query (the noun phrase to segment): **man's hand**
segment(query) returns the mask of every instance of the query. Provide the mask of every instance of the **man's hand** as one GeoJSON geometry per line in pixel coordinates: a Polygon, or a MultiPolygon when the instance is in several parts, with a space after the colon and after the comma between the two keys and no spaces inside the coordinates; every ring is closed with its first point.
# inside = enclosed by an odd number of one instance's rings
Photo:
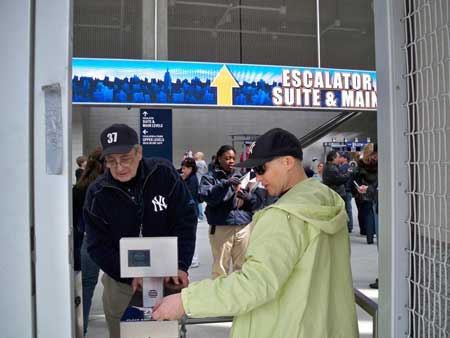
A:
{"type": "Polygon", "coordinates": [[[182,303],[181,294],[177,293],[164,298],[158,301],[156,305],[154,306],[152,314],[153,319],[158,320],[176,320],[180,319],[184,314],[185,316],[185,311],[182,303]]]}
{"type": "Polygon", "coordinates": [[[186,272],[182,270],[178,270],[178,276],[166,277],[164,277],[164,283],[172,283],[182,288],[187,287],[189,283],[189,279],[187,274],[186,272]]]}
{"type": "Polygon", "coordinates": [[[131,286],[134,293],[137,290],[142,290],[143,278],[142,278],[137,277],[132,280],[131,286]]]}
{"type": "Polygon", "coordinates": [[[357,189],[359,193],[363,194],[367,193],[368,186],[366,185],[360,185],[357,189]]]}

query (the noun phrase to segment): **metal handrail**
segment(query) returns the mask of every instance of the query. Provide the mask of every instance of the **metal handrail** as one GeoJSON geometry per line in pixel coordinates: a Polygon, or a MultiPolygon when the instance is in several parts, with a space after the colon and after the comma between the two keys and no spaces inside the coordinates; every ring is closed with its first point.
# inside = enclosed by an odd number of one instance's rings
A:
{"type": "Polygon", "coordinates": [[[233,317],[219,317],[199,318],[193,318],[187,317],[187,319],[183,322],[187,325],[205,324],[220,323],[227,322],[231,322],[233,321],[233,317]]]}
{"type": "Polygon", "coordinates": [[[358,289],[354,288],[354,292],[355,300],[356,304],[373,318],[373,338],[378,338],[378,304],[374,301],[365,295],[360,291],[358,289]]]}
{"type": "Polygon", "coordinates": [[[307,134],[299,138],[299,139],[303,149],[314,143],[333,130],[343,123],[361,114],[360,112],[344,112],[327,121],[307,134]]]}
{"type": "Polygon", "coordinates": [[[187,334],[186,325],[208,324],[219,323],[227,322],[231,322],[233,321],[233,317],[216,317],[200,318],[196,318],[184,317],[180,322],[181,325],[180,330],[180,338],[186,338],[187,334]]]}

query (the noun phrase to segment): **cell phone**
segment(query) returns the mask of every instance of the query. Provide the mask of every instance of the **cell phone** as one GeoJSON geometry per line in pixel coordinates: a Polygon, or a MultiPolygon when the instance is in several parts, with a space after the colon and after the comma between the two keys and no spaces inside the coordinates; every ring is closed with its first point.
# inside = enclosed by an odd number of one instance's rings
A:
{"type": "Polygon", "coordinates": [[[357,189],[361,188],[360,187],[356,181],[353,181],[353,182],[357,189]]]}
{"type": "Polygon", "coordinates": [[[247,180],[249,175],[247,174],[244,175],[239,178],[240,182],[244,181],[246,178],[247,180]]]}

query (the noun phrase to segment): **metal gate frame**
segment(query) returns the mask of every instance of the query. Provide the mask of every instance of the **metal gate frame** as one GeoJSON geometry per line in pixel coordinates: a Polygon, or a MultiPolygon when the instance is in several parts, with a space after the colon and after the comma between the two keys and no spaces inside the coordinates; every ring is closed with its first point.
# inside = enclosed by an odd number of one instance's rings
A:
{"type": "Polygon", "coordinates": [[[406,69],[406,59],[403,49],[405,34],[405,27],[402,21],[404,6],[403,1],[379,0],[374,2],[376,60],[378,93],[378,139],[383,141],[379,143],[379,199],[380,203],[379,226],[380,243],[379,260],[379,296],[378,331],[380,337],[389,338],[406,337],[408,329],[408,285],[406,277],[408,273],[408,255],[406,249],[408,245],[408,228],[406,224],[408,217],[408,199],[406,192],[408,181],[408,149],[406,133],[407,129],[407,110],[405,104],[407,100],[407,82],[402,76],[406,69]]]}

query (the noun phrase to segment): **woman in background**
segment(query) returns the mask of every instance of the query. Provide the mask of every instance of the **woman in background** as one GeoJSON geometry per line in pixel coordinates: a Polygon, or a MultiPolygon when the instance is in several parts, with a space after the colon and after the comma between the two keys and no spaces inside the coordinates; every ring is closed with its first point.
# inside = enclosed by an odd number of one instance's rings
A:
{"type": "Polygon", "coordinates": [[[244,260],[250,234],[250,226],[248,226],[252,218],[256,197],[245,187],[241,187],[241,179],[242,175],[234,170],[236,152],[234,148],[228,145],[222,145],[217,153],[214,167],[205,175],[201,178],[199,193],[199,198],[207,204],[205,212],[210,229],[209,236],[213,258],[212,277],[215,278],[229,273],[231,262],[233,265],[233,271],[240,270],[244,260]]]}
{"type": "MultiPolygon", "coordinates": [[[[190,192],[195,204],[198,205],[199,201],[198,200],[198,194],[199,184],[198,179],[196,174],[198,169],[196,163],[196,162],[193,158],[187,157],[182,161],[181,166],[181,177],[186,184],[190,192]]],[[[195,268],[200,265],[199,258],[197,250],[197,244],[196,247],[190,268],[195,268]]]]}
{"type": "Polygon", "coordinates": [[[85,230],[85,225],[83,217],[83,208],[86,192],[90,184],[100,175],[104,172],[103,162],[101,160],[101,149],[98,147],[89,154],[85,168],[79,180],[73,187],[73,222],[76,241],[75,250],[75,257],[76,266],[75,270],[82,270],[82,276],[83,312],[83,332],[85,337],[87,331],[88,323],[93,294],[98,280],[99,272],[99,268],[90,257],[87,251],[87,240],[85,230]]]}
{"type": "Polygon", "coordinates": [[[358,161],[358,165],[353,174],[354,180],[359,186],[354,193],[356,203],[358,211],[358,219],[361,235],[366,235],[368,244],[373,244],[375,232],[375,217],[373,207],[377,193],[378,176],[377,167],[377,157],[372,155],[374,152],[374,147],[372,143],[368,143],[363,150],[363,157],[358,161]]]}
{"type": "Polygon", "coordinates": [[[181,178],[183,179],[187,186],[195,203],[198,204],[198,190],[199,184],[198,179],[196,174],[197,172],[197,168],[195,160],[193,158],[187,157],[182,161],[181,166],[181,178]]]}
{"type": "Polygon", "coordinates": [[[324,164],[323,162],[319,162],[317,166],[317,171],[314,173],[313,178],[317,179],[318,181],[322,182],[323,178],[323,174],[324,164]]]}

